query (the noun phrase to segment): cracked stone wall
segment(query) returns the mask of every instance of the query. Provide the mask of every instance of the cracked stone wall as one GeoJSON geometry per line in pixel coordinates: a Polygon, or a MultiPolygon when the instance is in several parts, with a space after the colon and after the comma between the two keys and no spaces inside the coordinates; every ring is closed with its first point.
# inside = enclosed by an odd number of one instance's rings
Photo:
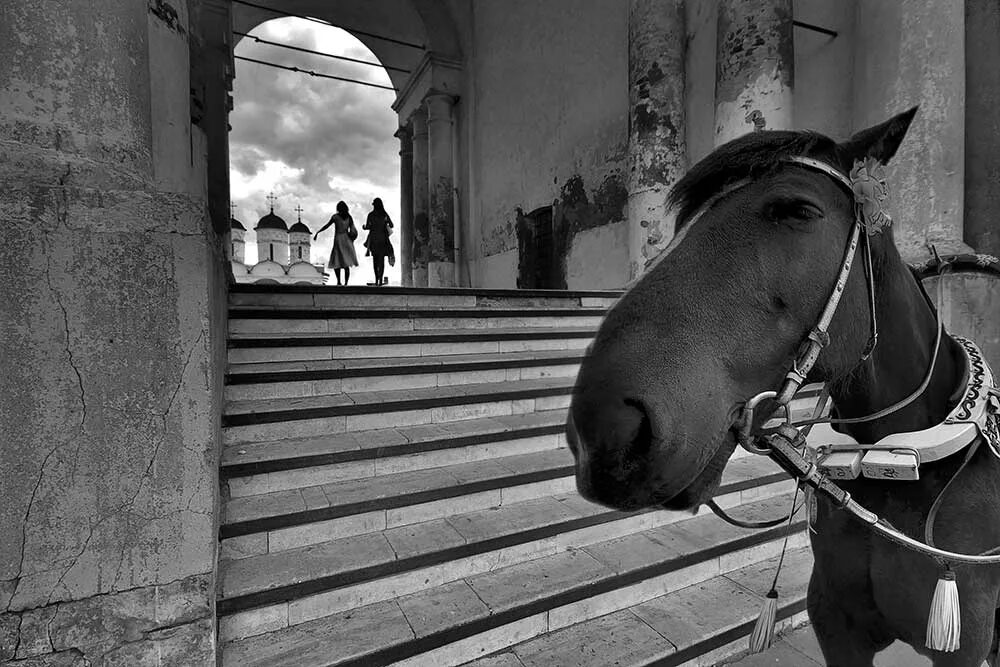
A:
{"type": "Polygon", "coordinates": [[[208,221],[204,188],[204,135],[190,124],[186,0],[119,3],[111,0],[57,6],[25,0],[0,5],[0,215],[4,241],[0,248],[2,319],[0,369],[0,646],[0,664],[210,665],[214,660],[214,584],[217,456],[224,307],[221,247],[208,221]]]}

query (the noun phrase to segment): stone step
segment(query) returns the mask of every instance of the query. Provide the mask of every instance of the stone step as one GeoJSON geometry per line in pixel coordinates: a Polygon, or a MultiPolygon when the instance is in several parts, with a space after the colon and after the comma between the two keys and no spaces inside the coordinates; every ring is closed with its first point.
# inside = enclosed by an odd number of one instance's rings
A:
{"type": "MultiPolygon", "coordinates": [[[[221,558],[221,587],[220,614],[230,615],[335,590],[325,597],[327,606],[340,606],[361,599],[376,602],[401,586],[412,590],[507,565],[689,518],[688,512],[651,511],[627,513],[608,510],[586,501],[572,493],[506,504],[500,507],[457,514],[437,520],[351,537],[332,540],[311,546],[252,556],[223,550],[221,558]]],[[[732,463],[715,498],[723,508],[788,492],[795,486],[775,465],[765,459],[749,459],[732,463]]]]}
{"type": "Polygon", "coordinates": [[[421,331],[321,334],[229,334],[228,360],[230,364],[284,361],[304,361],[338,359],[437,356],[456,354],[492,354],[541,350],[585,349],[596,332],[596,327],[553,327],[529,328],[525,327],[508,329],[455,329],[447,331],[425,330],[421,331]]]}
{"type": "Polygon", "coordinates": [[[398,472],[371,478],[336,481],[321,485],[228,499],[224,505],[220,536],[224,548],[247,554],[281,551],[324,541],[418,523],[478,509],[484,509],[543,496],[570,492],[575,489],[573,459],[567,448],[556,449],[422,470],[398,472]]]}
{"type": "Polygon", "coordinates": [[[607,308],[614,304],[622,292],[610,291],[515,290],[430,289],[389,287],[375,289],[368,287],[272,286],[237,285],[230,289],[229,302],[231,307],[244,307],[290,309],[316,308],[322,309],[455,308],[483,309],[488,308],[544,308],[590,307],[607,308]]]}
{"type": "MultiPolygon", "coordinates": [[[[257,624],[253,631],[263,633],[238,639],[242,627],[223,616],[220,632],[223,648],[223,665],[318,665],[364,667],[397,664],[455,665],[519,643],[526,639],[648,602],[682,588],[723,575],[776,555],[786,534],[793,549],[805,546],[804,522],[758,532],[733,527],[708,514],[465,577],[440,585],[389,599],[331,614],[323,605],[323,594],[274,607],[275,611],[257,624]]],[[[772,517],[788,509],[790,494],[748,503],[733,511],[746,518],[772,517]]]]}
{"type": "MultiPolygon", "coordinates": [[[[576,667],[604,667],[611,665],[622,667],[709,667],[745,654],[755,623],[777,567],[778,558],[774,557],[676,591],[632,607],[550,632],[489,656],[465,663],[463,667],[550,667],[556,665],[572,665],[576,667]]],[[[779,601],[775,630],[780,635],[806,622],[806,595],[813,559],[809,548],[798,548],[786,553],[779,581],[779,601]]],[[[788,664],[804,665],[802,660],[788,664]]],[[[762,660],[753,664],[771,664],[762,660]]]]}
{"type": "Polygon", "coordinates": [[[253,364],[231,364],[226,379],[225,394],[227,400],[241,400],[296,397],[347,392],[419,388],[493,382],[512,382],[548,377],[574,377],[584,356],[583,349],[515,352],[494,354],[448,355],[390,358],[365,358],[295,362],[277,362],[253,364]]]}
{"type": "Polygon", "coordinates": [[[513,383],[490,383],[389,391],[361,392],[291,398],[238,401],[227,401],[223,417],[224,443],[251,442],[296,437],[305,437],[434,423],[442,423],[563,408],[568,406],[575,378],[541,378],[513,383]]]}
{"type": "Polygon", "coordinates": [[[379,310],[333,309],[300,309],[296,310],[247,308],[230,308],[227,330],[232,334],[301,333],[316,334],[350,332],[412,331],[454,329],[495,329],[565,327],[598,327],[607,311],[601,308],[505,309],[383,309],[379,310]]]}
{"type": "Polygon", "coordinates": [[[231,498],[304,487],[343,480],[365,478],[555,449],[567,446],[564,436],[567,410],[559,409],[505,416],[359,432],[230,445],[223,449],[220,478],[231,498]]]}

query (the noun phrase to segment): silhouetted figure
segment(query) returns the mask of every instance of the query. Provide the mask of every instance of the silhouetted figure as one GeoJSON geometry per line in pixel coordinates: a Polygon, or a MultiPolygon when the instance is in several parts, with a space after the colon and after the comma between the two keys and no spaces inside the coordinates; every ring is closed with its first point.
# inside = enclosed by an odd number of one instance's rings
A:
{"type": "Polygon", "coordinates": [[[389,257],[390,265],[394,264],[394,251],[389,239],[393,225],[392,221],[385,210],[381,198],[375,198],[372,203],[373,209],[368,215],[363,229],[370,230],[365,244],[372,258],[376,285],[383,285],[388,281],[384,278],[385,258],[389,257]]]}
{"type": "Polygon", "coordinates": [[[342,284],[340,274],[342,269],[344,273],[343,285],[349,283],[350,267],[359,266],[353,243],[359,234],[345,202],[341,201],[337,203],[337,213],[332,216],[326,225],[319,230],[314,236],[314,240],[325,230],[333,224],[335,228],[335,235],[328,266],[334,269],[338,286],[342,284]]]}

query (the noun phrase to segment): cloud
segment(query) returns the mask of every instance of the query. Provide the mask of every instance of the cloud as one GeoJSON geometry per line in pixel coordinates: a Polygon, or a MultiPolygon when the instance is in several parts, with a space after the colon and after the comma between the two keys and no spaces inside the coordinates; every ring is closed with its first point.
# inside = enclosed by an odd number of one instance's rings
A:
{"type": "MultiPolygon", "coordinates": [[[[296,205],[302,206],[302,220],[315,232],[327,221],[340,200],[347,202],[359,227],[363,223],[374,197],[381,197],[394,221],[399,221],[399,142],[393,135],[399,124],[396,114],[390,109],[396,93],[357,84],[334,81],[237,60],[230,140],[231,189],[238,216],[248,229],[248,261],[255,261],[255,239],[251,229],[267,210],[266,195],[272,191],[278,198],[274,211],[291,225],[297,218],[296,205]]],[[[282,18],[260,25],[251,33],[261,39],[378,62],[368,49],[346,31],[295,18],[282,18]]],[[[236,55],[384,85],[392,85],[384,69],[325,58],[259,43],[245,37],[235,48],[236,55]]],[[[313,261],[318,263],[328,258],[332,238],[321,238],[321,243],[313,248],[313,261]]],[[[371,268],[359,251],[363,279],[371,279],[371,268]]],[[[398,266],[388,275],[398,281],[398,266]]]]}

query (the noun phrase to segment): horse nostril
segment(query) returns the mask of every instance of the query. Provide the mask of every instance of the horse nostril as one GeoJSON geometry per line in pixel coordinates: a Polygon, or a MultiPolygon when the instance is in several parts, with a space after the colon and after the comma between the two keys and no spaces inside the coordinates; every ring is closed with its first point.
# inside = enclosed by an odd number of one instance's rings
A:
{"type": "Polygon", "coordinates": [[[651,423],[646,408],[640,401],[633,399],[624,399],[625,408],[621,415],[621,428],[619,432],[623,437],[618,441],[631,445],[631,454],[643,456],[649,452],[653,439],[651,423]]]}

